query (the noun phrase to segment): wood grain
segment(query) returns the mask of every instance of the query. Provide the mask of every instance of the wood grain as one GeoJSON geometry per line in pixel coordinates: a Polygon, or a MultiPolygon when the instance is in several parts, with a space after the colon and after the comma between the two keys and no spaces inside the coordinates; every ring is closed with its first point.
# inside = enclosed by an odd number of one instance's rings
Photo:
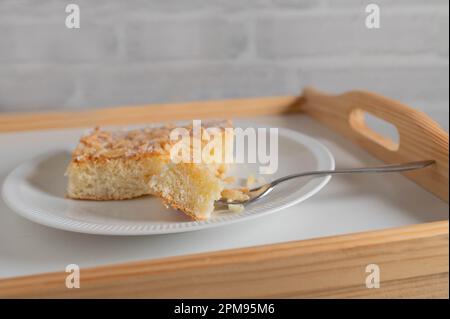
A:
{"type": "Polygon", "coordinates": [[[0,115],[0,132],[7,132],[31,130],[71,128],[76,127],[88,127],[108,125],[123,125],[149,123],[190,119],[198,119],[240,117],[248,117],[288,113],[298,111],[301,98],[297,97],[268,97],[262,98],[235,99],[231,100],[194,102],[171,104],[159,104],[139,106],[131,106],[115,107],[84,111],[41,113],[11,113],[0,115]]]}
{"type": "MultiPolygon", "coordinates": [[[[54,273],[0,280],[0,297],[64,298],[85,297],[89,298],[106,297],[180,297],[184,298],[213,297],[270,297],[373,298],[448,297],[449,277],[448,261],[449,255],[448,220],[392,229],[248,248],[92,268],[81,270],[81,289],[66,289],[65,284],[66,273],[54,273]],[[381,269],[381,289],[365,289],[365,265],[377,263],[381,269]]],[[[348,137],[385,162],[399,162],[431,158],[437,161],[437,167],[406,175],[422,186],[448,202],[448,135],[424,114],[392,100],[367,92],[352,92],[338,96],[329,96],[307,88],[302,97],[280,97],[109,108],[91,111],[0,115],[0,132],[65,128],[101,125],[121,125],[200,118],[249,117],[303,111],[348,137]],[[364,120],[364,112],[369,112],[395,125],[401,134],[399,145],[368,129],[364,120]]]]}
{"type": "Polygon", "coordinates": [[[424,113],[413,109],[394,100],[368,92],[358,91],[350,92],[337,96],[326,95],[313,89],[308,88],[304,90],[302,110],[327,126],[331,127],[353,141],[376,157],[387,163],[399,163],[417,160],[425,160],[432,159],[436,161],[435,165],[426,169],[405,173],[406,176],[424,188],[447,202],[449,198],[449,139],[448,134],[424,113]],[[398,147],[393,141],[386,138],[368,128],[364,119],[364,112],[367,112],[392,124],[397,128],[400,139],[398,147]]]}
{"type": "Polygon", "coordinates": [[[81,270],[81,289],[69,289],[65,288],[65,272],[0,280],[0,297],[30,298],[49,298],[53,297],[72,298],[124,297],[131,298],[268,298],[303,297],[339,298],[434,297],[448,298],[448,225],[447,221],[376,231],[256,247],[131,263],[81,270]],[[365,266],[374,263],[380,267],[381,283],[380,288],[367,289],[365,285],[366,275],[365,266]]]}

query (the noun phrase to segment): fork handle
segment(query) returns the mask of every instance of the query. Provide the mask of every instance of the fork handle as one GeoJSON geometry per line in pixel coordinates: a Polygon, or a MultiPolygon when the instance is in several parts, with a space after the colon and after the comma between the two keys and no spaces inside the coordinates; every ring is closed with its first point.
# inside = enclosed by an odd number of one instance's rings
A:
{"type": "Polygon", "coordinates": [[[364,173],[382,173],[401,172],[419,169],[421,169],[431,165],[436,162],[433,160],[426,160],[424,161],[418,161],[400,164],[392,164],[379,166],[367,167],[356,168],[340,169],[332,170],[316,171],[312,171],[295,174],[290,175],[282,177],[273,181],[271,184],[272,187],[282,182],[296,178],[302,177],[313,176],[323,176],[343,174],[364,173]]]}

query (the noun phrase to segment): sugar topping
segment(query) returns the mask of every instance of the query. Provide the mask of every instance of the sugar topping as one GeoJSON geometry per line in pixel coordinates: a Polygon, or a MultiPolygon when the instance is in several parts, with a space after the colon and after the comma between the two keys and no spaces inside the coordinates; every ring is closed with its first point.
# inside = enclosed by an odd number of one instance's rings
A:
{"type": "MultiPolygon", "coordinates": [[[[79,143],[73,153],[73,161],[80,162],[87,160],[104,159],[110,159],[124,157],[131,157],[148,154],[162,155],[169,154],[172,145],[178,141],[170,141],[170,132],[176,127],[172,124],[167,124],[160,127],[150,127],[127,131],[106,131],[97,127],[91,132],[80,139],[79,143]]],[[[213,121],[202,123],[202,129],[213,127],[217,127],[221,129],[232,126],[229,121],[213,121]]],[[[184,127],[192,133],[192,124],[184,127]]]]}

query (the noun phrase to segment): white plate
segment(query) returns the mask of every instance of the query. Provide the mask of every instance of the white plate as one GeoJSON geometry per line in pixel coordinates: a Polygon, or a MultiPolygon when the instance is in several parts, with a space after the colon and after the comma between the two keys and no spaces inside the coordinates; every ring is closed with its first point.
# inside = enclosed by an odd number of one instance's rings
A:
{"type": "MultiPolygon", "coordinates": [[[[70,159],[70,147],[74,142],[69,140],[67,150],[55,150],[41,155],[15,168],[6,178],[3,185],[2,194],[5,201],[10,208],[22,216],[37,223],[64,230],[86,233],[108,235],[142,235],[174,233],[198,230],[211,227],[215,227],[262,216],[279,211],[309,198],[326,185],[331,177],[325,177],[306,180],[302,179],[287,182],[259,201],[248,205],[242,213],[216,212],[208,221],[193,221],[180,212],[166,209],[157,198],[150,196],[124,201],[91,201],[71,200],[65,198],[66,179],[63,174],[70,159]]],[[[312,138],[291,130],[279,128],[279,167],[277,173],[264,177],[270,180],[286,175],[307,170],[325,170],[334,169],[334,158],[325,146],[312,138]]],[[[250,174],[258,175],[258,164],[234,164],[230,175],[244,178],[250,174]]],[[[243,125],[247,127],[255,125],[243,125]]]]}

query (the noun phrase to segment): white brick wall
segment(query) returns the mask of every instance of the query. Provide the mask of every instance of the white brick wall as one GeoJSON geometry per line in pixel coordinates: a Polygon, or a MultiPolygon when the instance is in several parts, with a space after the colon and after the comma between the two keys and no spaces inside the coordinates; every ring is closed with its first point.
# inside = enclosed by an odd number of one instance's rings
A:
{"type": "Polygon", "coordinates": [[[304,85],[311,85],[333,92],[354,89],[367,89],[401,100],[427,112],[448,129],[449,73],[449,0],[170,0],[70,0],[0,0],[0,111],[16,111],[54,109],[69,109],[126,104],[137,104],[223,98],[297,94],[304,85]],[[372,2],[381,5],[381,30],[369,30],[364,27],[365,5],[372,2]],[[64,27],[65,15],[64,8],[67,3],[78,3],[81,9],[81,30],[69,30],[64,27]]]}
{"type": "Polygon", "coordinates": [[[235,21],[217,16],[212,16],[198,19],[176,17],[172,18],[156,19],[152,21],[129,23],[124,27],[124,41],[125,53],[127,60],[131,62],[142,61],[197,60],[215,60],[236,59],[244,52],[249,41],[246,27],[242,21],[235,21]]]}

